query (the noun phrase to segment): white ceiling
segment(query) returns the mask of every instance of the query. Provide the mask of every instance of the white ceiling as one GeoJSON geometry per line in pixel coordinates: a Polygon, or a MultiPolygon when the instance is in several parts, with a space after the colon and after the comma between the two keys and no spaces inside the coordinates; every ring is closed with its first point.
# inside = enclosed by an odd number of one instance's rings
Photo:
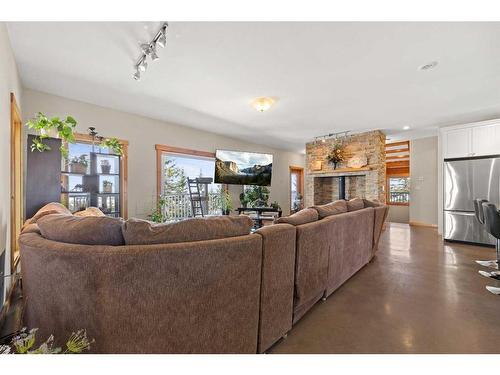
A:
{"type": "Polygon", "coordinates": [[[140,82],[132,80],[132,66],[139,54],[139,43],[149,41],[162,23],[141,22],[119,23],[52,23],[16,22],[8,24],[10,38],[25,87],[146,116],[290,150],[303,150],[305,142],[316,136],[337,131],[383,129],[389,134],[400,133],[404,125],[410,125],[413,133],[431,134],[438,126],[500,117],[500,23],[242,23],[171,22],[168,31],[167,48],[159,50],[160,60],[152,62],[140,82]],[[249,105],[256,96],[271,96],[278,99],[274,107],[266,113],[258,113],[249,105]],[[435,60],[440,63],[434,70],[420,71],[417,67],[435,60]]]}

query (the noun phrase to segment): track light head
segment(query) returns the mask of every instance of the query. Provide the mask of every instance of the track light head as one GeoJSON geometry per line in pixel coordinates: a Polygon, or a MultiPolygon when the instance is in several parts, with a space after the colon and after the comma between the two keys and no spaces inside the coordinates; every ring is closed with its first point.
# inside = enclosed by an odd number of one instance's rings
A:
{"type": "Polygon", "coordinates": [[[153,62],[159,59],[159,57],[156,52],[156,46],[155,44],[151,45],[151,46],[149,54],[153,62]]]}
{"type": "Polygon", "coordinates": [[[134,80],[139,81],[140,79],[140,72],[138,68],[135,73],[133,75],[134,80]]]}
{"type": "Polygon", "coordinates": [[[164,24],[160,31],[156,41],[159,46],[163,48],[166,46],[166,30],[168,25],[166,24],[164,24]]]}
{"type": "Polygon", "coordinates": [[[146,61],[146,55],[144,55],[140,63],[138,64],[137,69],[142,72],[145,72],[148,66],[147,62],[146,61]]]}

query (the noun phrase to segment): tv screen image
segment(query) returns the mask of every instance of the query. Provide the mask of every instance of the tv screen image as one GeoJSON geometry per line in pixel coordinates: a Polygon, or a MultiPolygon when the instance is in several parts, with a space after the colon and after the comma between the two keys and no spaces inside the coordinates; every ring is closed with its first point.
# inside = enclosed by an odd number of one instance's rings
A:
{"type": "Polygon", "coordinates": [[[260,153],[234,151],[220,150],[216,150],[216,156],[215,175],[214,182],[224,184],[248,185],[271,186],[272,169],[273,155],[260,153]]]}

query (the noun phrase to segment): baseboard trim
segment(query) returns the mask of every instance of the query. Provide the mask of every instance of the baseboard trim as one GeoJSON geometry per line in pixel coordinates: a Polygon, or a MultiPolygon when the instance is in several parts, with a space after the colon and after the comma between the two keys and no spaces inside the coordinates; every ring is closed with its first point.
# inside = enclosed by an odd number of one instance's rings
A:
{"type": "Polygon", "coordinates": [[[422,222],[414,221],[410,221],[409,224],[411,226],[427,227],[432,228],[436,228],[438,227],[437,224],[431,224],[422,222]]]}

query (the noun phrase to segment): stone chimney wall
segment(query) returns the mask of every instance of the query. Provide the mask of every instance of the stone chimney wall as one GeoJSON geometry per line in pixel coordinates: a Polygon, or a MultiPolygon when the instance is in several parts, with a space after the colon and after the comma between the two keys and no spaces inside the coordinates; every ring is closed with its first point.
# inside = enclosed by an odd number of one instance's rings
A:
{"type": "Polygon", "coordinates": [[[338,176],[346,176],[346,199],[357,197],[375,200],[385,203],[386,197],[385,193],[386,177],[385,152],[385,134],[378,130],[350,135],[342,139],[347,160],[337,165],[337,169],[327,161],[327,157],[334,144],[334,139],[329,139],[324,142],[320,141],[311,142],[306,144],[305,196],[305,207],[311,206],[315,204],[323,204],[338,199],[338,176]],[[347,165],[350,159],[358,158],[365,153],[368,165],[360,168],[348,168],[347,165]]]}

